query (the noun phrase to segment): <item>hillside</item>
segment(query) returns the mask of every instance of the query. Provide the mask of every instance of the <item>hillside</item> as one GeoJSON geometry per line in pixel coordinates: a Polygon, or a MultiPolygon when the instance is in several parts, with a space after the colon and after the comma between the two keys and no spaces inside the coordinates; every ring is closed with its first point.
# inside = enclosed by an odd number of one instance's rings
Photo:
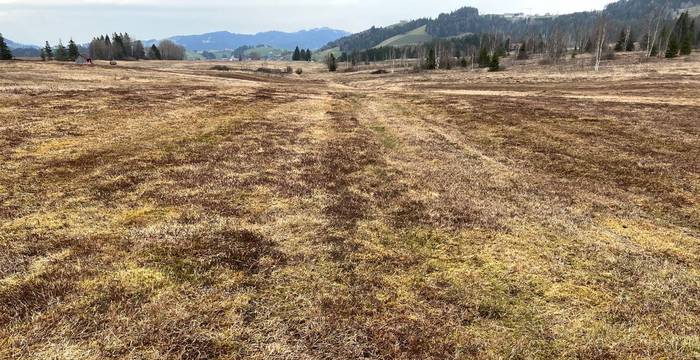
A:
{"type": "MultiPolygon", "coordinates": [[[[182,35],[168,38],[192,51],[231,50],[244,46],[255,46],[259,44],[265,44],[275,48],[287,50],[292,50],[297,46],[304,48],[317,49],[330,42],[349,34],[348,32],[327,28],[320,28],[290,33],[275,31],[263,32],[255,34],[239,34],[226,31],[215,32],[198,35],[182,35]]],[[[156,39],[145,42],[149,44],[156,42],[156,39]]]]}
{"type": "MultiPolygon", "coordinates": [[[[322,49],[339,47],[341,51],[361,50],[384,46],[403,46],[428,41],[430,37],[446,38],[468,33],[479,33],[496,32],[518,37],[534,34],[547,34],[555,28],[572,35],[593,27],[601,12],[580,12],[556,16],[508,17],[500,15],[481,15],[477,8],[463,7],[453,12],[440,14],[436,19],[425,18],[384,27],[373,27],[365,31],[338,39],[327,44],[322,49]],[[422,38],[414,38],[417,34],[422,38]]],[[[650,12],[666,4],[668,17],[676,16],[682,11],[689,9],[693,13],[699,13],[700,0],[621,0],[607,6],[602,12],[614,24],[609,29],[610,31],[628,25],[641,30],[647,22],[650,12]]]]}
{"type": "Polygon", "coordinates": [[[428,42],[432,40],[434,37],[427,33],[427,24],[403,34],[397,35],[388,39],[376,46],[378,47],[393,46],[398,47],[403,46],[420,44],[428,42]]]}

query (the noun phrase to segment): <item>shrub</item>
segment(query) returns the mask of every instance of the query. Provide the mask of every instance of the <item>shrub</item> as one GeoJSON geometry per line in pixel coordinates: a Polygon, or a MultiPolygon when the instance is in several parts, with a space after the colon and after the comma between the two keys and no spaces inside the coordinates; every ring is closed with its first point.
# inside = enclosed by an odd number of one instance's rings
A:
{"type": "Polygon", "coordinates": [[[521,49],[518,53],[517,57],[515,58],[518,60],[528,60],[529,58],[529,56],[526,50],[525,49],[521,49]]]}
{"type": "Polygon", "coordinates": [[[297,68],[295,72],[298,75],[302,75],[303,71],[303,69],[301,68],[297,68]]]}
{"type": "Polygon", "coordinates": [[[604,51],[601,58],[604,60],[614,60],[616,56],[616,54],[613,48],[609,47],[604,51]]]}
{"type": "Polygon", "coordinates": [[[215,65],[210,68],[210,70],[223,71],[230,71],[231,69],[231,68],[225,65],[215,65]]]}
{"type": "Polygon", "coordinates": [[[256,70],[256,71],[261,73],[272,74],[281,74],[283,71],[279,69],[268,68],[264,67],[261,67],[256,70]]]}
{"type": "Polygon", "coordinates": [[[667,49],[665,55],[666,58],[673,58],[677,57],[679,53],[679,49],[677,40],[673,37],[670,41],[667,49]]]}

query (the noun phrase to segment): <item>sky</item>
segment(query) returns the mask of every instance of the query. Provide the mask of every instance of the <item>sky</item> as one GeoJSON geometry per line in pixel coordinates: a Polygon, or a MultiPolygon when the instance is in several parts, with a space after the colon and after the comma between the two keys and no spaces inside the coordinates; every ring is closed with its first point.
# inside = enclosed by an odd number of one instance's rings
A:
{"type": "Polygon", "coordinates": [[[197,34],[225,30],[240,33],[253,33],[272,30],[289,31],[326,27],[354,32],[362,31],[372,26],[386,26],[400,21],[424,17],[436,17],[439,13],[452,11],[464,6],[477,7],[482,14],[496,14],[513,12],[562,14],[577,11],[602,9],[610,0],[563,1],[559,0],[436,0],[255,0],[156,0],[0,0],[0,31],[7,39],[26,44],[42,44],[47,40],[54,43],[61,39],[65,42],[72,38],[79,43],[87,43],[94,35],[117,32],[128,32],[134,39],[160,39],[176,35],[197,34]]]}

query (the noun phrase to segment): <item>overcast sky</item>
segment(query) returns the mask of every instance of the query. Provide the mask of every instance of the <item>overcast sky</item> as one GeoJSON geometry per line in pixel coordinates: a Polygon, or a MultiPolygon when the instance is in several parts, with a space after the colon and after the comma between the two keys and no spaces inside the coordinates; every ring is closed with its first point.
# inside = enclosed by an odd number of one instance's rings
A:
{"type": "Polygon", "coordinates": [[[321,27],[329,27],[354,32],[361,31],[373,25],[384,26],[403,20],[421,17],[434,17],[443,12],[449,12],[463,6],[474,6],[482,13],[529,12],[536,13],[564,13],[587,10],[602,9],[610,0],[569,1],[565,0],[502,0],[497,2],[486,0],[326,0],[83,0],[0,0],[0,31],[5,37],[20,43],[41,44],[46,40],[54,43],[60,38],[66,41],[71,37],[81,43],[89,42],[93,35],[125,31],[140,39],[163,38],[175,35],[203,33],[222,30],[241,33],[252,33],[271,30],[293,31],[321,27]]]}

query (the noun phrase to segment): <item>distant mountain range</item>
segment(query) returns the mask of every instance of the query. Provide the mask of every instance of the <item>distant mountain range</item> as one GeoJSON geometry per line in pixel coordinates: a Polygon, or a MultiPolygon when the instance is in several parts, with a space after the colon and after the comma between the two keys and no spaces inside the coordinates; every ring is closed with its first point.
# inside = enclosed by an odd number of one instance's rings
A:
{"type": "Polygon", "coordinates": [[[6,43],[10,49],[28,49],[30,48],[35,49],[39,49],[39,47],[35,45],[29,45],[17,43],[6,38],[5,39],[6,43]]]}
{"type": "MultiPolygon", "coordinates": [[[[330,42],[352,34],[348,32],[324,27],[320,28],[289,33],[278,31],[261,32],[256,34],[239,34],[226,31],[215,32],[198,35],[181,35],[168,38],[192,51],[234,50],[242,46],[267,45],[274,48],[286,50],[293,50],[297,45],[301,48],[315,50],[330,42]]],[[[40,49],[40,46],[17,43],[6,38],[6,42],[11,49],[40,49]]],[[[143,42],[148,46],[160,40],[152,39],[143,42]]]]}
{"type": "MultiPolygon", "coordinates": [[[[183,46],[191,51],[233,50],[243,46],[254,46],[262,44],[280,49],[293,50],[297,46],[314,50],[319,48],[328,43],[351,34],[345,31],[327,28],[317,28],[319,29],[305,30],[291,33],[276,31],[263,32],[255,34],[239,34],[226,31],[215,32],[198,35],[183,35],[170,37],[169,39],[183,46]]],[[[149,40],[144,43],[148,46],[158,41],[156,40],[149,40]]]]}

